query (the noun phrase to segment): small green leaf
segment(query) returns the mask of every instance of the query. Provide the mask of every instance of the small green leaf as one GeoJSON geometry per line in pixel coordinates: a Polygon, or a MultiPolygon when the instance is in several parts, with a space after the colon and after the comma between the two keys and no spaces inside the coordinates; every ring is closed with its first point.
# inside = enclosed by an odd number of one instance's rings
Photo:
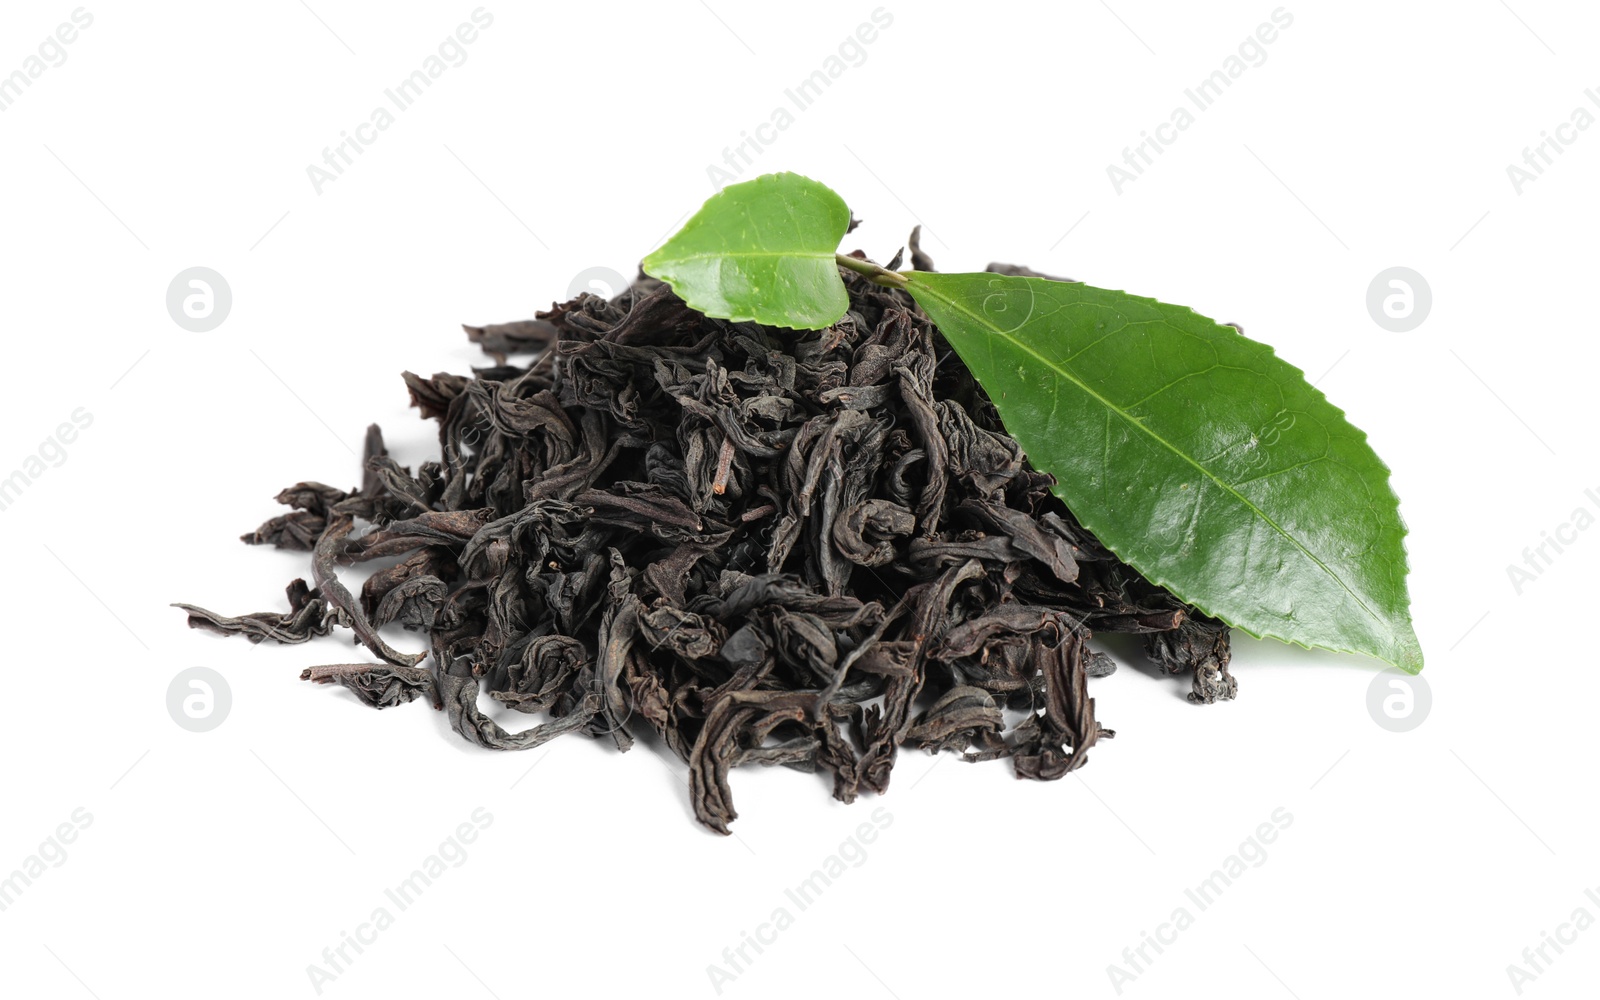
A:
{"type": "Polygon", "coordinates": [[[1185,601],[1253,635],[1374,657],[1412,672],[1420,671],[1424,659],[1409,617],[1403,525],[1387,468],[1344,414],[1269,348],[1186,308],[1076,283],[994,275],[909,272],[907,288],[974,373],[1034,466],[1056,476],[1056,492],[1083,524],[1129,564],[1185,601]]]}
{"type": "Polygon", "coordinates": [[[823,329],[835,323],[848,308],[848,297],[835,262],[835,252],[849,226],[850,213],[841,197],[825,186],[795,173],[777,173],[729,186],[709,199],[678,233],[642,261],[645,272],[668,283],[689,306],[713,318],[801,329],[823,329]]]}

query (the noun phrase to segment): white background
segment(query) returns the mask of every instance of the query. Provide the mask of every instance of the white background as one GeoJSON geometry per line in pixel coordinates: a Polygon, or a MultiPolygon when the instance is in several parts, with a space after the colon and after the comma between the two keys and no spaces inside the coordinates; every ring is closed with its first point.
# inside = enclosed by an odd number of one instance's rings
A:
{"type": "MultiPolygon", "coordinates": [[[[592,266],[627,272],[713,190],[706,170],[870,18],[874,2],[489,4],[493,27],[322,194],[305,171],[453,33],[477,5],[277,0],[268,4],[92,4],[93,25],[0,116],[4,371],[0,477],[20,467],[78,406],[94,423],[0,518],[6,573],[6,698],[0,875],[19,864],[80,806],[93,823],[0,917],[4,993],[19,996],[316,996],[306,972],[479,806],[494,822],[444,876],[322,991],[327,996],[715,996],[706,968],[785,905],[796,917],[723,996],[1116,996],[1107,968],[1184,904],[1196,918],[1121,994],[1149,997],[1516,996],[1506,968],[1583,906],[1600,918],[1593,748],[1597,531],[1583,533],[1518,595],[1505,568],[1595,500],[1593,248],[1600,127],[1585,131],[1520,195],[1505,171],[1600,88],[1595,12],[1549,0],[1287,5],[1293,26],[1120,195],[1105,171],[1270,18],[1274,3],[886,4],[893,25],[743,173],[795,169],[834,186],[866,224],[846,241],[885,261],[918,221],[942,270],[1007,261],[1185,304],[1272,343],[1342,406],[1391,466],[1410,529],[1411,588],[1434,710],[1412,733],[1385,732],[1367,713],[1375,663],[1238,639],[1239,701],[1202,709],[1182,700],[1185,685],[1128,665],[1093,687],[1103,722],[1119,731],[1077,776],[1050,785],[1013,781],[1009,768],[903,755],[889,796],[843,807],[819,780],[785,770],[736,774],[737,838],[716,838],[693,823],[676,763],[571,737],[524,755],[471,748],[422,703],[380,713],[296,678],[304,666],[355,659],[346,638],[261,649],[186,629],[176,599],[234,612],[275,609],[308,560],[234,540],[278,511],[272,494],[304,478],[351,486],[363,428],[380,421],[399,460],[415,466],[434,446],[397,376],[481,365],[457,325],[528,318],[592,266]],[[192,665],[220,669],[232,689],[232,714],[212,733],[187,733],[167,716],[168,682],[192,665]],[[209,334],[181,330],[164,307],[168,282],[191,265],[215,268],[232,285],[232,314],[209,334]],[[1426,276],[1433,311],[1410,333],[1384,331],[1367,312],[1368,282],[1397,264],[1426,276]],[[804,913],[784,897],[881,805],[893,825],[804,913]],[[1184,897],[1281,806],[1294,822],[1204,913],[1184,897]]],[[[0,9],[0,74],[19,68],[75,6],[28,1],[0,9]]],[[[1589,929],[1524,991],[1577,997],[1600,976],[1600,929],[1589,929]]]]}

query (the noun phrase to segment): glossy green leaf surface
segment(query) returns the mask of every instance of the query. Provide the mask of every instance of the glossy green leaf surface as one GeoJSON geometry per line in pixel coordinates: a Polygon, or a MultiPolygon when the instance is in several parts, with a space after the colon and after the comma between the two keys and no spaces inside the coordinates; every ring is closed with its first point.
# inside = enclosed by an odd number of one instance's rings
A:
{"type": "Polygon", "coordinates": [[[714,318],[802,329],[823,329],[835,323],[848,308],[848,297],[835,262],[835,252],[850,223],[850,213],[841,197],[825,186],[795,173],[776,173],[729,186],[709,199],[678,233],[642,261],[645,272],[668,283],[689,306],[714,318]]]}
{"type": "Polygon", "coordinates": [[[1403,524],[1386,467],[1357,428],[1295,369],[1262,344],[1183,307],[1076,283],[995,275],[909,272],[909,291],[978,378],[1034,466],[1057,477],[1056,493],[1091,531],[1128,563],[1184,600],[1252,635],[1375,657],[1415,673],[1424,661],[1409,618],[1403,524]]]}

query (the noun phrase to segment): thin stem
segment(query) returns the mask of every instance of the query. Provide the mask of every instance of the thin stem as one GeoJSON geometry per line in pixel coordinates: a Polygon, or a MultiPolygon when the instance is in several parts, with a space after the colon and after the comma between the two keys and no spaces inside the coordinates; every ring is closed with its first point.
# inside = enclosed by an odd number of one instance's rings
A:
{"type": "Polygon", "coordinates": [[[889,270],[877,264],[842,254],[835,254],[838,265],[866,276],[874,283],[887,287],[906,288],[908,284],[906,277],[901,273],[889,270]]]}
{"type": "Polygon", "coordinates": [[[713,493],[720,496],[725,493],[731,469],[731,463],[735,455],[735,447],[730,438],[724,436],[721,446],[716,474],[712,486],[713,493]]]}

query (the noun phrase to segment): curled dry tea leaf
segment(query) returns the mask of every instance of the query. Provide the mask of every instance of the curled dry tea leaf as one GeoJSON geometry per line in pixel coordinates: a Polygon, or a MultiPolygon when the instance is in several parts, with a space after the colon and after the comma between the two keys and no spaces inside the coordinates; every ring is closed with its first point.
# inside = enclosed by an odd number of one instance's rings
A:
{"type": "Polygon", "coordinates": [[[835,263],[835,252],[850,223],[850,212],[839,195],[823,185],[795,173],[777,173],[730,186],[708,200],[676,235],[642,261],[645,272],[668,283],[689,306],[709,317],[801,329],[823,329],[841,319],[849,302],[835,263]]]}
{"type": "MultiPolygon", "coordinates": [[[[320,589],[292,585],[288,611],[230,618],[189,607],[196,626],[286,643],[345,627],[362,637],[373,662],[312,667],[304,675],[379,709],[420,700],[441,708],[452,730],[479,748],[518,752],[575,733],[627,750],[641,736],[685,767],[695,816],[715,831],[729,830],[740,768],[778,766],[828,774],[838,800],[888,792],[896,759],[907,748],[951,751],[972,762],[1008,759],[1018,777],[1055,781],[1082,764],[1111,732],[1099,724],[1087,677],[1106,670],[1089,653],[1091,634],[1179,628],[1189,610],[1106,551],[1049,491],[1050,478],[1028,467],[981,389],[905,293],[848,275],[849,314],[832,330],[798,333],[711,319],[682,307],[662,283],[647,277],[610,302],[585,293],[514,329],[552,328],[542,354],[460,376],[405,377],[414,403],[439,428],[439,457],[405,468],[370,433],[359,493],[302,483],[280,496],[321,524],[311,546],[320,589]],[[427,637],[427,664],[403,663],[378,632],[398,639],[406,627],[427,637]],[[377,564],[359,589],[333,572],[377,564]]],[[[1201,667],[1196,643],[1174,642],[1162,661],[1170,672],[1201,667]]]]}
{"type": "Polygon", "coordinates": [[[1346,416],[1269,348],[1186,308],[1080,284],[1014,275],[909,273],[907,288],[971,369],[1034,466],[1056,477],[1055,491],[1084,525],[1140,572],[1187,602],[1255,636],[1372,656],[1415,673],[1424,661],[1409,618],[1403,524],[1387,468],[1346,416]]]}

